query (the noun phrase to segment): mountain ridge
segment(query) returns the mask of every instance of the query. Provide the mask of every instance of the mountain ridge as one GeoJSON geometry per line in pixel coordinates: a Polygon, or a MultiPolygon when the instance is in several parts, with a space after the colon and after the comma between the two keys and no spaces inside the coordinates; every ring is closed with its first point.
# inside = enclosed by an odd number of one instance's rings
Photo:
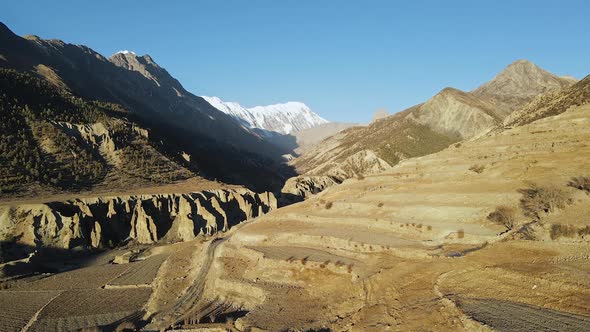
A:
{"type": "Polygon", "coordinates": [[[243,127],[230,116],[216,109],[203,99],[185,90],[180,83],[148,55],[140,56],[129,53],[119,53],[107,58],[86,46],[69,44],[57,39],[48,40],[30,36],[26,38],[18,36],[3,24],[0,28],[0,67],[36,76],[52,84],[67,98],[81,98],[88,102],[92,101],[113,104],[126,112],[116,114],[131,120],[150,133],[149,138],[156,147],[173,159],[199,174],[211,179],[218,179],[227,183],[244,185],[257,190],[275,189],[294,172],[281,165],[283,151],[265,140],[256,132],[243,127]]]}
{"type": "Polygon", "coordinates": [[[365,127],[352,127],[326,139],[315,147],[305,152],[290,163],[302,174],[308,176],[335,176],[340,180],[353,176],[371,173],[373,169],[370,164],[377,163],[393,166],[402,160],[437,152],[458,141],[469,140],[482,135],[502,125],[504,119],[540,94],[561,90],[572,85],[572,80],[559,77],[526,60],[518,60],[510,64],[491,80],[472,91],[467,92],[447,86],[425,102],[376,121],[365,127]],[[366,154],[374,154],[377,159],[360,162],[354,156],[362,152],[366,154]],[[353,171],[346,170],[341,167],[344,161],[353,171]],[[518,86],[512,92],[508,91],[514,85],[518,86]]]}

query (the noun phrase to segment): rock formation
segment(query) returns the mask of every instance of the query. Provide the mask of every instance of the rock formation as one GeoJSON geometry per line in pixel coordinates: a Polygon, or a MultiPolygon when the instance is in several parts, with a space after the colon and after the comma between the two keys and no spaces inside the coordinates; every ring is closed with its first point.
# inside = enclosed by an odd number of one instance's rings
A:
{"type": "Polygon", "coordinates": [[[116,245],[130,240],[137,243],[148,244],[159,242],[169,242],[186,241],[201,235],[211,235],[220,231],[226,231],[233,226],[249,218],[256,217],[277,207],[277,201],[272,193],[254,193],[246,189],[238,189],[224,190],[220,189],[193,193],[86,198],[65,201],[0,207],[0,241],[13,242],[32,247],[48,247],[68,249],[78,246],[97,248],[116,245]]]}

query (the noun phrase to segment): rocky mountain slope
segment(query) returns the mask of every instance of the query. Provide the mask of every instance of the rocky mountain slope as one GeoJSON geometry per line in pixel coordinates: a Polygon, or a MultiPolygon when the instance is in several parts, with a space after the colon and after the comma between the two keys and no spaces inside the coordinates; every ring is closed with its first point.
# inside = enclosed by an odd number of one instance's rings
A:
{"type": "Polygon", "coordinates": [[[473,95],[487,99],[494,105],[494,109],[503,117],[505,117],[516,109],[522,106],[533,98],[546,92],[559,90],[567,87],[576,82],[576,79],[571,77],[559,77],[545,70],[526,60],[516,60],[490,81],[482,85],[471,92],[473,95]]]}
{"type": "Polygon", "coordinates": [[[590,101],[590,76],[586,76],[585,78],[564,89],[551,91],[538,96],[518,110],[514,112],[504,119],[504,126],[524,125],[545,117],[560,114],[564,112],[571,107],[583,105],[590,101]]]}
{"type": "Polygon", "coordinates": [[[446,88],[424,103],[415,106],[397,114],[378,120],[366,127],[354,127],[330,137],[292,162],[300,174],[316,176],[323,175],[335,176],[343,179],[359,173],[364,174],[390,167],[405,159],[439,151],[452,143],[477,137],[501,125],[507,116],[540,94],[565,90],[573,84],[573,80],[556,76],[525,60],[519,60],[509,65],[493,79],[470,93],[451,88],[446,88]],[[369,160],[354,158],[361,150],[366,155],[375,155],[369,160]],[[376,163],[382,166],[373,168],[369,166],[376,163]],[[365,160],[361,163],[355,163],[354,160],[365,160]],[[348,172],[342,167],[354,170],[348,172]]]}
{"type": "MultiPolygon", "coordinates": [[[[16,122],[10,124],[24,127],[14,129],[18,135],[30,138],[29,143],[41,147],[45,136],[33,135],[31,127],[36,123],[53,120],[56,111],[51,99],[45,95],[37,96],[36,86],[44,85],[40,91],[58,100],[59,105],[66,104],[69,114],[65,114],[60,121],[65,123],[60,127],[93,126],[99,121],[111,133],[124,122],[132,133],[132,137],[118,136],[119,142],[130,139],[122,145],[129,145],[138,137],[166,158],[169,166],[151,163],[149,154],[139,153],[134,156],[145,156],[134,173],[158,173],[147,169],[153,166],[161,170],[185,168],[195,175],[235,184],[241,184],[259,190],[279,188],[287,177],[294,173],[288,168],[281,165],[282,150],[267,142],[257,134],[240,125],[231,117],[217,110],[204,100],[184,90],[183,86],[148,55],[138,56],[131,52],[120,52],[108,59],[85,46],[68,44],[58,40],[44,40],[35,36],[19,37],[2,24],[0,28],[0,67],[10,71],[3,71],[5,86],[15,85],[11,80],[18,75],[24,75],[19,89],[8,89],[2,112],[11,112],[16,122]],[[101,117],[80,117],[76,113],[99,113],[101,117]],[[50,84],[38,83],[38,78],[50,84]],[[22,116],[27,117],[26,125],[22,116]],[[142,128],[138,132],[132,128],[142,128]]],[[[84,144],[85,146],[74,149],[87,152],[88,158],[98,158],[103,166],[92,168],[96,178],[106,176],[105,170],[111,169],[117,158],[107,158],[84,144]]],[[[19,156],[25,163],[36,164],[41,152],[29,157],[19,156]]],[[[25,182],[37,181],[44,175],[38,170],[25,182]]],[[[68,159],[58,160],[65,155],[61,154],[56,163],[72,163],[68,159]]],[[[74,131],[59,129],[69,136],[74,131]]],[[[10,167],[2,163],[2,169],[10,167]]],[[[89,177],[81,174],[80,179],[89,177]]],[[[9,160],[15,160],[11,154],[9,160]]],[[[93,179],[90,184],[97,184],[93,179]]]]}
{"type": "Polygon", "coordinates": [[[334,176],[342,180],[351,177],[381,171],[394,165],[401,160],[438,151],[458,140],[438,133],[424,125],[406,117],[408,112],[403,112],[375,122],[365,127],[354,127],[346,129],[326,139],[321,143],[306,151],[292,163],[302,175],[325,175],[334,176]]]}
{"type": "Polygon", "coordinates": [[[303,103],[297,102],[290,102],[265,106],[258,106],[250,108],[246,108],[235,102],[224,102],[220,98],[203,96],[204,99],[219,110],[235,118],[247,128],[258,129],[263,129],[262,133],[266,136],[276,136],[276,133],[285,135],[311,128],[328,123],[328,121],[322,118],[303,103]]]}

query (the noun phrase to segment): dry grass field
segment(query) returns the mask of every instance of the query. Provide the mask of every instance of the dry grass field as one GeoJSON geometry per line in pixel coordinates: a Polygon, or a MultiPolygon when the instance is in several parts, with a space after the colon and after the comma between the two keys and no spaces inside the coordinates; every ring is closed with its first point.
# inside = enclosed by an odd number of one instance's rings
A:
{"type": "Polygon", "coordinates": [[[34,291],[29,292],[13,291],[0,291],[0,310],[1,314],[0,325],[0,331],[4,332],[19,331],[26,327],[33,316],[53,299],[59,295],[59,291],[34,291]]]}
{"type": "Polygon", "coordinates": [[[128,270],[130,266],[124,264],[118,265],[116,264],[110,265],[93,266],[56,274],[27,284],[20,284],[17,289],[30,291],[35,290],[43,291],[50,290],[59,290],[82,289],[98,288],[102,287],[128,270]]]}
{"type": "Polygon", "coordinates": [[[139,288],[137,289],[89,289],[65,291],[47,305],[39,315],[36,321],[31,327],[31,331],[68,331],[111,324],[133,314],[141,311],[143,306],[150,296],[151,289],[139,288]]]}
{"type": "Polygon", "coordinates": [[[115,279],[109,282],[107,286],[117,286],[142,285],[149,286],[156,276],[162,264],[168,257],[168,255],[160,254],[141,261],[129,263],[127,270],[115,279]]]}

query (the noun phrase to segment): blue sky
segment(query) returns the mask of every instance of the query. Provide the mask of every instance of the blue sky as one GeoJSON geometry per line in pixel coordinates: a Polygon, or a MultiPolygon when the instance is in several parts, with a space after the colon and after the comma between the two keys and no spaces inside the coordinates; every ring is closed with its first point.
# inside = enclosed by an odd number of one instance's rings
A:
{"type": "Polygon", "coordinates": [[[490,79],[512,61],[525,58],[556,74],[568,74],[581,78],[590,73],[590,27],[587,16],[590,11],[590,1],[311,1],[256,1],[53,1],[7,0],[0,3],[0,19],[19,35],[35,34],[45,38],[57,38],[71,43],[87,45],[105,56],[124,49],[150,55],[182,83],[186,89],[198,95],[214,95],[249,106],[289,101],[304,101],[316,112],[332,121],[367,122],[378,108],[385,108],[392,113],[424,101],[446,86],[469,90],[490,79]]]}

